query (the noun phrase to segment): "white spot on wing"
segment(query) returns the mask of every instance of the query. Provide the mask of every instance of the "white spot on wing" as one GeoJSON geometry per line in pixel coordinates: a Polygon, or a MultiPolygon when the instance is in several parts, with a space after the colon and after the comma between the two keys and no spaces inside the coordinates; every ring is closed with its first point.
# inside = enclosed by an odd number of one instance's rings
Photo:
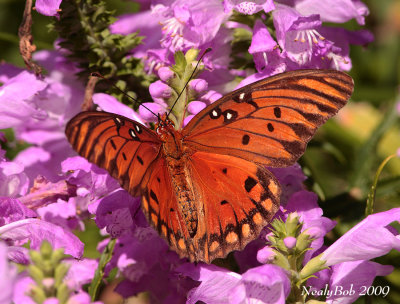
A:
{"type": "Polygon", "coordinates": [[[239,96],[239,99],[242,100],[243,100],[243,99],[245,95],[245,93],[241,93],[239,96]]]}
{"type": "Polygon", "coordinates": [[[121,125],[121,120],[117,117],[115,119],[119,125],[120,123],[121,125]]]}
{"type": "Polygon", "coordinates": [[[218,115],[217,111],[214,109],[212,112],[212,116],[215,117],[219,116],[218,115]]]}
{"type": "Polygon", "coordinates": [[[137,137],[135,133],[131,128],[129,131],[129,132],[132,137],[135,138],[137,137]]]}
{"type": "Polygon", "coordinates": [[[135,125],[136,131],[139,132],[140,132],[140,127],[137,125],[135,125]]]}
{"type": "Polygon", "coordinates": [[[229,112],[227,112],[226,115],[226,119],[229,120],[231,119],[233,115],[229,112]]]}

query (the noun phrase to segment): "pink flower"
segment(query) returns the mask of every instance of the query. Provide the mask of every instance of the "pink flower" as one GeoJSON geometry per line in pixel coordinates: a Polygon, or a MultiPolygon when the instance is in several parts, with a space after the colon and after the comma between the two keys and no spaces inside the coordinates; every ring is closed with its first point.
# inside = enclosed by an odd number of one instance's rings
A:
{"type": "Polygon", "coordinates": [[[400,251],[400,241],[399,234],[395,229],[388,225],[395,221],[400,221],[400,208],[395,208],[390,210],[370,215],[351,229],[324,251],[321,256],[321,259],[325,261],[327,266],[334,265],[343,262],[365,260],[369,260],[386,254],[393,249],[400,251]]]}

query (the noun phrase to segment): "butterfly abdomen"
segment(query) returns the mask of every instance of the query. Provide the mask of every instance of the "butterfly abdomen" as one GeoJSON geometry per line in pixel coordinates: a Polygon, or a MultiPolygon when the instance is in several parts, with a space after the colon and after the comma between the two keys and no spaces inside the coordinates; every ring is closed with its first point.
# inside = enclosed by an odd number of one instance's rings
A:
{"type": "Polygon", "coordinates": [[[198,216],[197,209],[195,203],[195,195],[192,183],[190,174],[187,168],[182,164],[186,163],[167,156],[167,165],[171,178],[172,184],[176,197],[178,204],[179,211],[183,217],[189,234],[192,239],[196,235],[198,222],[198,216]]]}

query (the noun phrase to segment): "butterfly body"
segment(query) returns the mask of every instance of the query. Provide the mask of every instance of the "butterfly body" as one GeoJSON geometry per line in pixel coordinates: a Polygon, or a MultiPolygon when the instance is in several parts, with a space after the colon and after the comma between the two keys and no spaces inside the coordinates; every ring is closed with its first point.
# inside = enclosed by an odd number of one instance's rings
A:
{"type": "Polygon", "coordinates": [[[167,117],[160,118],[155,131],[120,115],[102,112],[84,112],[79,114],[68,123],[66,130],[67,137],[76,151],[85,158],[110,172],[132,196],[142,196],[142,208],[149,222],[181,257],[187,257],[192,261],[204,261],[210,263],[213,259],[225,256],[233,250],[243,249],[247,243],[258,236],[262,228],[270,222],[279,207],[281,188],[277,179],[266,167],[283,167],[292,165],[303,153],[307,143],[320,125],[333,115],[345,104],[353,89],[352,79],[342,72],[326,70],[303,70],[285,73],[262,80],[230,93],[201,111],[182,129],[177,130],[167,117]]]}

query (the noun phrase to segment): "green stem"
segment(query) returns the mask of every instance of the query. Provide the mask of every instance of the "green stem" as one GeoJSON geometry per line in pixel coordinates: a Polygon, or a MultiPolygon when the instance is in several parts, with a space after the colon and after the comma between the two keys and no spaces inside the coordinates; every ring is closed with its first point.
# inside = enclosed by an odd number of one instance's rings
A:
{"type": "Polygon", "coordinates": [[[92,282],[89,288],[89,292],[92,301],[95,301],[97,296],[98,290],[103,278],[104,274],[104,269],[108,262],[111,260],[114,248],[116,243],[116,239],[111,239],[106,247],[102,253],[100,257],[99,263],[97,268],[92,282]]]}
{"type": "Polygon", "coordinates": [[[397,156],[398,155],[394,154],[389,156],[382,162],[378,168],[377,172],[376,172],[374,180],[367,198],[367,202],[365,211],[365,215],[367,216],[373,213],[373,207],[375,200],[376,190],[379,177],[384,167],[389,161],[391,159],[397,156]]]}

